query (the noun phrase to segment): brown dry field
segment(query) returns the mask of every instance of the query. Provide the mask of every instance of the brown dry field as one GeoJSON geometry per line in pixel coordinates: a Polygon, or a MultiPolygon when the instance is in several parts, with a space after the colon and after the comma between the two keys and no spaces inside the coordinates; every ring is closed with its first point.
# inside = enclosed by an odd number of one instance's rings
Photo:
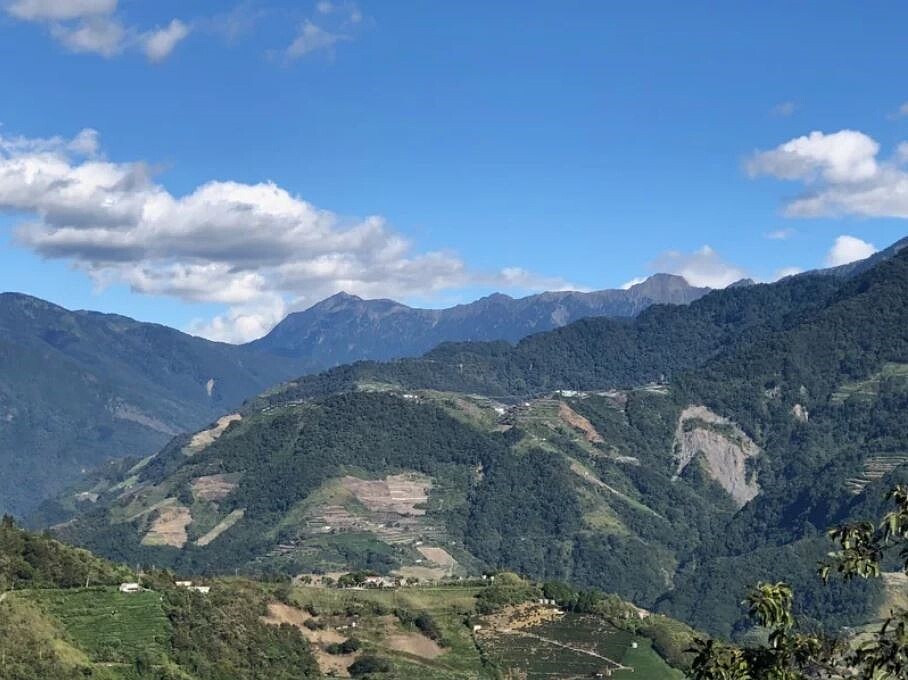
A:
{"type": "Polygon", "coordinates": [[[593,443],[602,443],[604,440],[589,420],[572,409],[566,403],[561,402],[559,406],[559,416],[568,425],[583,432],[588,442],[593,443]]]}
{"type": "Polygon", "coordinates": [[[350,677],[347,668],[357,658],[358,654],[342,655],[332,655],[324,651],[323,646],[329,644],[343,642],[346,638],[335,630],[328,628],[321,630],[311,630],[303,624],[312,617],[309,613],[282,603],[270,603],[268,607],[268,615],[260,619],[265,623],[271,625],[289,624],[299,629],[303,635],[311,643],[313,652],[322,674],[343,677],[350,677]]]}
{"type": "Polygon", "coordinates": [[[226,497],[237,486],[236,482],[230,481],[224,473],[199,477],[191,481],[192,493],[196,498],[206,501],[219,501],[226,497]]]}
{"type": "Polygon", "coordinates": [[[157,518],[153,522],[151,527],[141,541],[142,545],[165,545],[180,548],[184,546],[188,538],[186,529],[192,520],[189,509],[180,505],[171,505],[159,509],[157,518]]]}
{"type": "Polygon", "coordinates": [[[391,649],[428,659],[432,659],[436,658],[444,653],[444,649],[434,641],[418,633],[397,633],[389,636],[385,639],[385,644],[391,649]]]}
{"type": "Polygon", "coordinates": [[[193,436],[187,448],[190,455],[201,451],[215,441],[226,429],[231,423],[243,419],[240,414],[235,413],[221,417],[213,428],[199,432],[193,436]]]}
{"type": "Polygon", "coordinates": [[[383,480],[363,480],[349,476],[342,478],[343,486],[350,490],[363,505],[373,512],[385,512],[403,515],[424,515],[426,510],[415,506],[427,503],[429,490],[432,486],[431,480],[421,475],[413,474],[401,474],[387,477],[383,480]]]}

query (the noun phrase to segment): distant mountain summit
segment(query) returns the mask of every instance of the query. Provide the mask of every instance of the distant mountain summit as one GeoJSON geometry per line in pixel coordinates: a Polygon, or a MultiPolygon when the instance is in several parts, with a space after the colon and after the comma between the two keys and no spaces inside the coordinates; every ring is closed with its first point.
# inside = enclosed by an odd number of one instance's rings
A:
{"type": "Polygon", "coordinates": [[[420,355],[444,341],[501,340],[514,342],[530,334],[554,329],[589,316],[632,317],[654,304],[687,304],[705,295],[710,289],[691,286],[683,277],[667,274],[656,274],[630,288],[589,292],[563,291],[543,293],[516,299],[498,292],[473,302],[445,309],[416,309],[387,299],[367,300],[345,293],[339,293],[304,311],[289,315],[266,336],[249,344],[250,348],[300,360],[304,370],[315,370],[363,359],[383,360],[420,355]]]}

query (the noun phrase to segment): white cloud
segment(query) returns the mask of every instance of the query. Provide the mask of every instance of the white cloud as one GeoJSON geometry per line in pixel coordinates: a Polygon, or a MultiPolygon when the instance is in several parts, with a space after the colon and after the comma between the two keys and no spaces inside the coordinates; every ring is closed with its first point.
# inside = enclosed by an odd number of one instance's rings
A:
{"type": "Polygon", "coordinates": [[[52,36],[70,50],[77,53],[93,53],[108,58],[115,56],[124,50],[127,31],[119,21],[110,17],[101,16],[85,19],[74,25],[55,24],[51,29],[52,36]]]}
{"type": "Polygon", "coordinates": [[[189,33],[189,27],[175,18],[166,28],[142,33],[137,28],[124,25],[117,14],[118,0],[12,0],[0,5],[11,16],[19,20],[44,24],[49,28],[51,36],[72,52],[97,54],[109,59],[129,49],[141,49],[151,61],[159,61],[167,57],[178,43],[189,33]]]}
{"type": "Polygon", "coordinates": [[[627,290],[646,281],[648,277],[640,276],[641,277],[636,277],[620,285],[620,290],[627,290]]]}
{"type": "Polygon", "coordinates": [[[64,21],[100,15],[111,15],[117,8],[118,0],[14,0],[5,4],[5,9],[11,16],[28,21],[64,21]]]}
{"type": "Polygon", "coordinates": [[[776,271],[772,280],[774,281],[799,274],[804,271],[801,267],[791,266],[782,268],[776,271]]]}
{"type": "Polygon", "coordinates": [[[896,111],[888,115],[888,119],[889,118],[893,120],[907,116],[908,116],[908,102],[903,102],[896,111]]]}
{"type": "Polygon", "coordinates": [[[330,32],[307,20],[302,24],[296,37],[286,50],[285,55],[288,59],[296,59],[321,50],[330,50],[340,41],[349,39],[349,37],[338,33],[330,32]]]}
{"type": "Polygon", "coordinates": [[[851,215],[870,217],[889,217],[908,218],[908,173],[905,168],[908,157],[908,144],[898,144],[892,158],[879,159],[880,145],[866,134],[851,130],[843,130],[832,134],[817,132],[787,142],[774,149],[755,153],[748,161],[747,168],[752,176],[767,175],[778,179],[802,182],[806,191],[786,204],[785,213],[793,217],[809,217],[851,215]]]}
{"type": "Polygon", "coordinates": [[[705,245],[692,253],[673,251],[665,252],[650,264],[650,270],[679,275],[686,279],[689,284],[700,287],[723,288],[737,281],[747,277],[746,271],[726,261],[714,250],[709,245],[705,245]]]}
{"type": "Polygon", "coordinates": [[[153,31],[145,35],[143,39],[145,54],[150,61],[157,62],[167,58],[179,43],[189,35],[190,29],[187,25],[178,19],[173,19],[167,27],[153,31]]]}
{"type": "Polygon", "coordinates": [[[781,102],[772,107],[770,114],[775,117],[788,117],[795,113],[798,107],[796,102],[790,100],[781,102]]]}
{"type": "Polygon", "coordinates": [[[317,52],[326,52],[333,55],[333,50],[339,43],[353,40],[357,27],[363,20],[363,16],[356,4],[349,2],[337,3],[330,0],[321,0],[315,6],[318,23],[312,19],[308,19],[301,23],[294,39],[284,51],[284,56],[287,61],[292,61],[317,52]]]}
{"type": "Polygon", "coordinates": [[[833,267],[846,264],[867,258],[877,252],[877,248],[872,244],[855,237],[848,235],[840,235],[835,241],[825,258],[825,265],[829,267],[833,267]]]}
{"type": "Polygon", "coordinates": [[[771,231],[765,234],[765,238],[772,240],[787,240],[792,237],[797,233],[795,229],[789,228],[784,228],[771,231]]]}
{"type": "Polygon", "coordinates": [[[446,252],[416,252],[412,244],[377,215],[354,221],[316,207],[270,181],[253,184],[212,180],[179,197],[169,192],[141,162],[123,163],[102,159],[97,132],[87,129],[71,140],[59,138],[39,139],[0,136],[0,210],[26,216],[14,231],[15,241],[45,257],[70,261],[101,287],[122,282],[141,294],[172,296],[190,302],[212,302],[231,306],[229,312],[209,322],[195,322],[193,329],[217,338],[252,339],[275,323],[288,305],[301,308],[342,289],[366,297],[384,296],[403,297],[480,285],[526,290],[571,287],[563,280],[538,276],[516,267],[496,272],[472,272],[457,255],[446,252]]]}

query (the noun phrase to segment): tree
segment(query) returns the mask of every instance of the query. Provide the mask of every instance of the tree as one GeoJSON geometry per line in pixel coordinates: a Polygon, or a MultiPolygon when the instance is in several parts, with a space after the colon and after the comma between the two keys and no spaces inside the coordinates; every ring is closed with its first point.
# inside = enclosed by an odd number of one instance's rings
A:
{"type": "MultiPolygon", "coordinates": [[[[759,583],[748,596],[749,613],[755,622],[770,631],[766,645],[742,648],[713,640],[697,640],[693,651],[696,655],[692,665],[692,679],[697,680],[801,680],[853,678],[857,680],[896,680],[908,678],[908,611],[892,612],[878,632],[865,642],[855,645],[846,640],[835,640],[803,628],[792,614],[792,590],[786,583],[759,583]]],[[[825,582],[834,571],[846,579],[880,577],[882,562],[897,551],[904,570],[908,573],[908,486],[898,486],[886,496],[895,506],[878,525],[866,522],[843,525],[830,530],[827,534],[838,546],[829,563],[822,565],[819,574],[825,582]]]]}

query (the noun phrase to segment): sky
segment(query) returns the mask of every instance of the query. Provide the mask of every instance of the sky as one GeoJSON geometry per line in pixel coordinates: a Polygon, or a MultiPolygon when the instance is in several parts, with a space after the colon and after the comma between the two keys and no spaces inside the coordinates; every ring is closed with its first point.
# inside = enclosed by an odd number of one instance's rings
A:
{"type": "Polygon", "coordinates": [[[908,65],[903,35],[908,6],[898,2],[752,3],[678,2],[323,0],[0,0],[0,290],[24,292],[65,306],[118,313],[235,343],[261,336],[286,315],[341,290],[367,297],[388,297],[418,306],[447,307],[497,290],[519,296],[542,290],[615,288],[662,270],[683,275],[693,284],[720,287],[747,276],[760,281],[865,257],[908,234],[908,86],[902,84],[908,65]]]}

